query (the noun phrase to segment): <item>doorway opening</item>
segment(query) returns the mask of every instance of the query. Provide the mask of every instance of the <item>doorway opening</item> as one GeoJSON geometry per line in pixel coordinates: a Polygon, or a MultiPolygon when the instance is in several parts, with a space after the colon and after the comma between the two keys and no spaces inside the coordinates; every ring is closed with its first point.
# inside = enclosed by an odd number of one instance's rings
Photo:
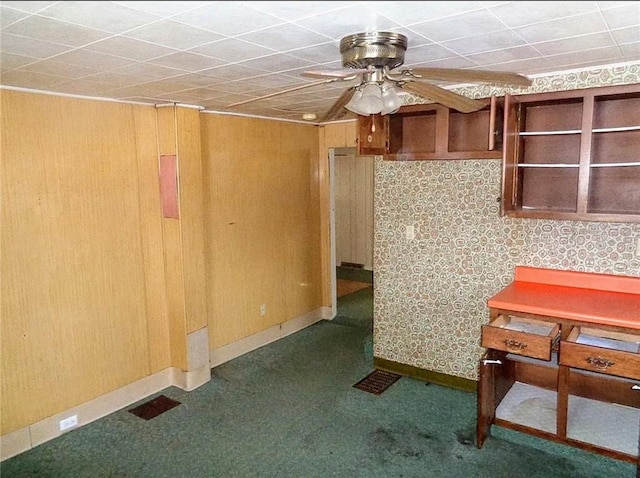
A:
{"type": "Polygon", "coordinates": [[[337,302],[338,298],[369,288],[373,287],[373,218],[374,156],[357,156],[355,148],[334,148],[329,150],[330,172],[330,195],[331,215],[330,219],[332,264],[332,305],[334,317],[337,313],[337,302]]]}

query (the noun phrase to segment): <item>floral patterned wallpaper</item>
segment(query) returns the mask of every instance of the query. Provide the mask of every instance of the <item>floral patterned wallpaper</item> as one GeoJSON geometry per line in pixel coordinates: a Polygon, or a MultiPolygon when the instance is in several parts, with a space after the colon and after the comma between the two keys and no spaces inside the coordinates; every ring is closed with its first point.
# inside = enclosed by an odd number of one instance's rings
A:
{"type": "MultiPolygon", "coordinates": [[[[466,160],[393,162],[377,157],[375,166],[374,229],[374,351],[375,357],[472,380],[477,380],[477,363],[483,351],[480,345],[480,328],[488,319],[487,299],[511,282],[516,265],[640,276],[640,256],[635,252],[640,234],[640,223],[612,223],[506,218],[499,215],[501,160],[466,160]],[[407,224],[415,227],[414,241],[404,238],[407,224]]],[[[535,78],[533,86],[513,93],[553,91],[619,84],[640,83],[640,63],[623,66],[569,73],[560,76],[535,78]]],[[[461,93],[478,98],[505,93],[492,87],[460,89],[461,93]]]]}

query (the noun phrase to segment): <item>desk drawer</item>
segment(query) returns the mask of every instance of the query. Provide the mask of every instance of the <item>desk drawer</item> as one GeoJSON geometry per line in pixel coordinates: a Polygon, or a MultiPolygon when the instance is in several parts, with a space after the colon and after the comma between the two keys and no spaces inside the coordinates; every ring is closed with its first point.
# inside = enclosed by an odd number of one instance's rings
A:
{"type": "Polygon", "coordinates": [[[490,323],[482,326],[482,347],[505,351],[510,353],[550,361],[552,354],[552,349],[555,342],[559,337],[559,325],[554,323],[502,314],[490,323]]]}
{"type": "Polygon", "coordinates": [[[567,339],[560,344],[560,364],[563,365],[601,373],[640,380],[640,335],[621,333],[583,327],[573,327],[567,339]]]}

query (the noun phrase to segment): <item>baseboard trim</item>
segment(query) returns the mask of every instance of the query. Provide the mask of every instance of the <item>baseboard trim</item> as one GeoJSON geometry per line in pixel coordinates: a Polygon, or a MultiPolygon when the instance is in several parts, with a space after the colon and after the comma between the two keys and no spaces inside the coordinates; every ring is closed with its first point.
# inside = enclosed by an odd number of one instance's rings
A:
{"type": "Polygon", "coordinates": [[[91,400],[75,407],[71,408],[18,430],[0,437],[0,461],[3,461],[62,435],[117,411],[173,385],[179,386],[175,381],[175,377],[184,372],[168,368],[161,371],[91,400]],[[74,415],[78,416],[78,425],[62,432],[59,429],[59,421],[74,415]]]}
{"type": "Polygon", "coordinates": [[[469,392],[477,392],[477,382],[473,380],[468,379],[428,370],[409,365],[396,362],[378,357],[374,357],[374,367],[386,371],[447,387],[469,392]]]}
{"type": "Polygon", "coordinates": [[[224,346],[210,350],[209,359],[211,368],[215,367],[259,348],[303,329],[321,320],[326,320],[331,318],[331,307],[321,307],[313,311],[272,327],[245,338],[224,346]]]}
{"type": "Polygon", "coordinates": [[[124,408],[171,386],[175,386],[189,392],[209,381],[211,377],[211,368],[267,344],[303,329],[321,320],[327,320],[332,318],[330,306],[320,308],[225,347],[209,351],[211,362],[189,372],[171,367],[161,371],[79,405],[0,437],[0,462],[22,453],[39,445],[124,408]],[[78,416],[78,425],[62,432],[59,429],[59,421],[74,415],[78,416]]]}

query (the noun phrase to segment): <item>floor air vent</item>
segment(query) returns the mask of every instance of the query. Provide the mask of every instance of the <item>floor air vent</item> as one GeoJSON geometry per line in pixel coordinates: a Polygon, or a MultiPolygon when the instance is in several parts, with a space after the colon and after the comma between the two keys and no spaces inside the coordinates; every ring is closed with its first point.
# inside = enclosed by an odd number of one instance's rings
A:
{"type": "Polygon", "coordinates": [[[402,376],[381,370],[376,370],[352,386],[354,387],[373,394],[379,395],[388,389],[392,385],[402,377],[402,376]]]}

